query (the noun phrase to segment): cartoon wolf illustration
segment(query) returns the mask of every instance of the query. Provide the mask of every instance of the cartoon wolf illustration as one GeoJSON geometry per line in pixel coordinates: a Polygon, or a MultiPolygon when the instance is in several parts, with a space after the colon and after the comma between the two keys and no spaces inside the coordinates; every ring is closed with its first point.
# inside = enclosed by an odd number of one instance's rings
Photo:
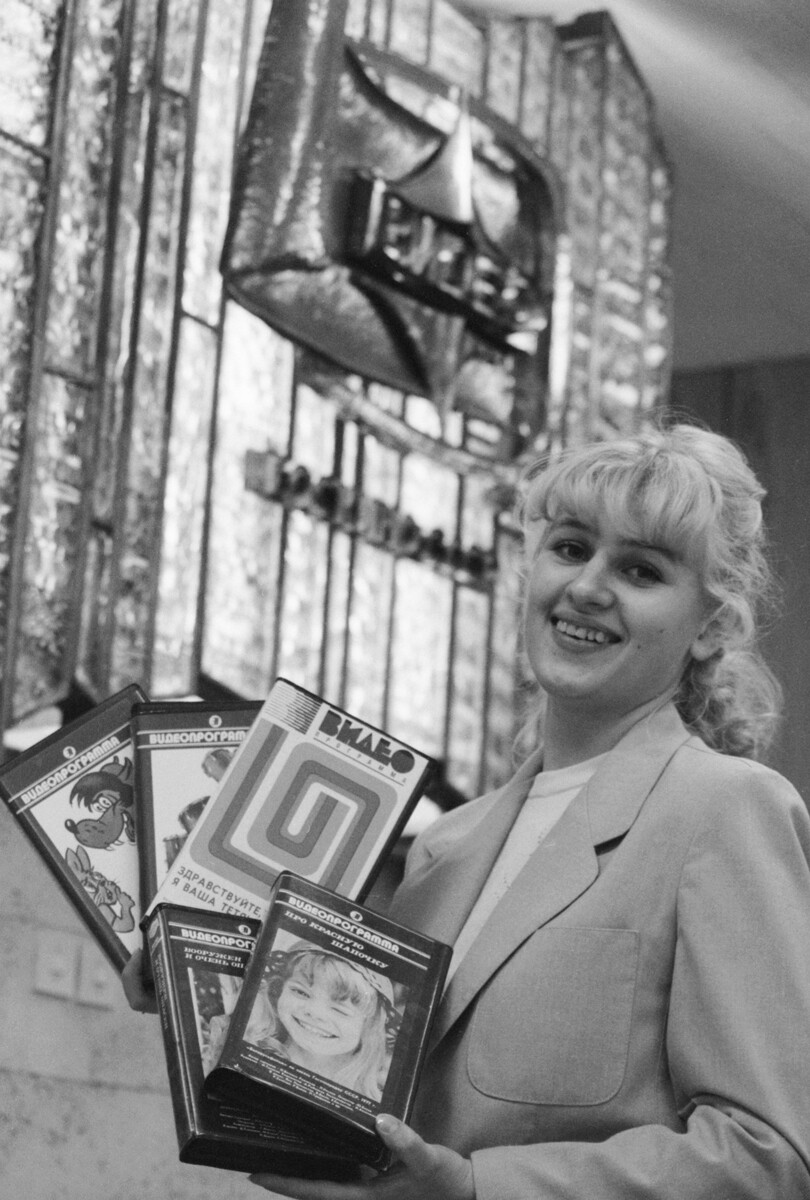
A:
{"type": "Polygon", "coordinates": [[[135,843],[134,792],[131,783],[133,768],[131,763],[114,758],[98,770],[89,772],[77,781],[70,794],[70,803],[77,802],[94,815],[77,821],[65,820],[65,826],[81,845],[99,849],[107,849],[120,844],[126,839],[131,843],[135,843]]]}

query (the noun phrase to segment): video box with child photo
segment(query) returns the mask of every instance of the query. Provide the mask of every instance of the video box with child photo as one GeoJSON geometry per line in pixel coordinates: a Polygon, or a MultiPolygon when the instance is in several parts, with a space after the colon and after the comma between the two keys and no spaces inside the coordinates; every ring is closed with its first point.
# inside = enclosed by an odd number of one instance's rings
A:
{"type": "Polygon", "coordinates": [[[375,1116],[384,1112],[408,1120],[431,1025],[449,964],[450,948],[329,890],[284,871],[276,883],[273,898],[230,1021],[219,1061],[205,1080],[206,1094],[240,1103],[271,1118],[281,1116],[364,1163],[382,1170],[391,1164],[392,1156],[375,1131],[375,1116]]]}
{"type": "Polygon", "coordinates": [[[277,1119],[268,1119],[236,1102],[222,1101],[203,1093],[203,1078],[217,1061],[260,924],[255,921],[173,905],[160,905],[147,922],[147,942],[159,1009],[180,1161],[232,1170],[342,1179],[355,1177],[357,1162],[317,1143],[301,1131],[277,1119]]]}

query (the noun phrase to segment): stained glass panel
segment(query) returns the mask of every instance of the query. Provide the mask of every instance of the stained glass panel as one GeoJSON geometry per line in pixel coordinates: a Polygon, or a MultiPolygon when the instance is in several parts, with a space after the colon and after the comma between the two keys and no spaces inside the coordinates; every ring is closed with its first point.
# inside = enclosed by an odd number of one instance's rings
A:
{"type": "Polygon", "coordinates": [[[4,643],[9,626],[9,571],[12,552],[17,499],[19,491],[19,457],[6,451],[0,447],[0,626],[1,634],[0,651],[4,650],[4,643]]]}
{"type": "Polygon", "coordinates": [[[570,165],[571,143],[570,131],[572,66],[568,56],[560,45],[559,40],[555,40],[551,69],[551,101],[549,133],[548,156],[563,180],[567,177],[570,165]]]}
{"type": "Polygon", "coordinates": [[[76,573],[81,561],[82,503],[84,474],[90,447],[86,422],[87,390],[58,377],[46,374],[43,383],[36,433],[32,488],[28,522],[18,649],[15,674],[14,715],[18,717],[62,698],[71,674],[70,645],[79,581],[76,573]]]}
{"type": "Polygon", "coordinates": [[[366,36],[366,23],[367,5],[366,0],[349,0],[345,29],[347,36],[354,38],[361,39],[366,36]]]}
{"type": "Polygon", "coordinates": [[[661,148],[654,146],[650,168],[650,192],[649,235],[647,251],[647,282],[644,309],[644,320],[646,339],[644,355],[645,363],[645,381],[641,409],[647,410],[661,403],[666,394],[672,356],[672,279],[668,264],[669,254],[671,195],[671,179],[661,148]]]}
{"type": "Polygon", "coordinates": [[[591,288],[595,281],[598,262],[601,153],[603,61],[600,51],[592,46],[587,46],[576,53],[572,61],[571,126],[571,150],[569,162],[567,202],[568,230],[571,239],[574,280],[591,288]]]}
{"type": "Polygon", "coordinates": [[[481,762],[484,744],[485,691],[489,633],[490,595],[459,587],[456,593],[455,635],[447,761],[447,772],[454,785],[470,798],[481,791],[481,762]]]}
{"type": "Polygon", "coordinates": [[[163,100],[153,182],[136,365],[132,399],[126,509],[120,565],[120,582],[115,609],[115,633],[112,650],[111,674],[113,691],[132,681],[148,682],[148,636],[153,595],[156,584],[157,533],[162,499],[163,456],[166,432],[167,373],[171,355],[186,129],[186,104],[173,96],[163,100]]]}
{"type": "Polygon", "coordinates": [[[333,531],[331,543],[329,589],[326,619],[327,630],[324,663],[323,696],[338,705],[341,701],[348,630],[348,615],[350,599],[351,569],[351,538],[342,531],[333,531]]]}
{"type": "Polygon", "coordinates": [[[168,15],[162,81],[164,85],[181,93],[187,94],[191,84],[192,69],[195,62],[195,42],[199,35],[198,28],[203,0],[172,0],[167,6],[168,15]]]}
{"type": "Polygon", "coordinates": [[[217,350],[216,339],[213,332],[186,318],[181,324],[172,413],[172,421],[163,509],[160,568],[152,682],[154,694],[181,694],[195,691],[195,682],[193,657],[202,561],[202,537],[208,473],[208,456],[217,350]]]}
{"type": "Polygon", "coordinates": [[[305,513],[293,511],[289,515],[286,533],[285,566],[279,622],[279,648],[277,673],[310,690],[318,692],[320,684],[328,558],[328,527],[305,513]]]}
{"type": "Polygon", "coordinates": [[[539,154],[545,155],[549,141],[549,124],[552,94],[552,76],[556,39],[553,23],[550,19],[536,19],[527,21],[523,93],[520,118],[520,129],[533,145],[539,154]]]}
{"type": "Polygon", "coordinates": [[[400,457],[397,452],[370,436],[365,439],[363,478],[363,491],[365,495],[373,497],[392,507],[396,505],[399,487],[399,471],[400,457]]]}
{"type": "Polygon", "coordinates": [[[459,85],[473,96],[479,96],[482,90],[486,52],[486,42],[481,29],[470,19],[458,11],[446,0],[435,0],[431,44],[431,68],[438,74],[459,85]]]}
{"type": "Polygon", "coordinates": [[[245,697],[264,696],[271,682],[277,625],[275,612],[284,521],[282,508],[244,490],[244,461],[247,450],[273,448],[285,454],[289,438],[292,386],[293,346],[237,305],[227,305],[220,374],[210,532],[209,536],[202,668],[209,675],[245,697]]]}
{"type": "Polygon", "coordinates": [[[115,97],[115,66],[120,53],[121,0],[87,0],[80,8],[65,121],[65,145],[62,163],[46,332],[48,354],[52,361],[79,374],[88,375],[95,366],[98,309],[107,237],[106,220],[115,97]]]}
{"type": "Polygon", "coordinates": [[[411,516],[425,533],[439,528],[444,535],[445,545],[455,541],[457,522],[458,477],[455,472],[424,456],[408,455],[403,459],[402,482],[400,504],[401,511],[411,516]]]}
{"type": "Polygon", "coordinates": [[[217,0],[209,5],[204,57],[202,63],[188,231],[186,240],[183,302],[185,310],[213,324],[218,321],[222,287],[218,266],[227,221],[232,167],[232,146],[230,137],[223,137],[223,131],[235,131],[241,36],[245,6],[232,0],[217,0]]]}
{"type": "Polygon", "coordinates": [[[78,676],[91,694],[100,697],[105,695],[108,663],[106,635],[108,618],[111,610],[111,571],[113,556],[113,540],[111,532],[95,529],[90,532],[87,548],[78,654],[78,676]]]}
{"type": "Polygon", "coordinates": [[[490,669],[488,686],[487,735],[486,742],[484,787],[488,789],[500,785],[511,775],[514,768],[513,747],[519,721],[516,699],[521,682],[528,677],[528,669],[520,657],[521,570],[522,566],[521,539],[502,530],[498,540],[499,575],[496,582],[490,648],[490,669]]]}
{"type": "Polygon", "coordinates": [[[432,755],[443,757],[445,732],[451,621],[452,584],[449,579],[418,563],[401,558],[396,564],[395,603],[388,727],[393,735],[432,755]]]}
{"type": "MultiPolygon", "coordinates": [[[[0,448],[15,455],[19,452],[27,404],[27,386],[36,276],[35,250],[41,229],[44,209],[45,169],[39,158],[25,152],[0,135],[0,344],[3,348],[3,363],[0,372],[0,448]]],[[[4,508],[12,502],[11,497],[0,491],[0,501],[4,508]]]]}
{"type": "Polygon", "coordinates": [[[425,64],[428,60],[430,0],[392,0],[391,24],[389,38],[389,50],[419,64],[425,64]]]}
{"type": "Polygon", "coordinates": [[[490,35],[489,56],[487,67],[486,100],[490,107],[511,124],[517,124],[520,108],[523,49],[523,23],[512,20],[495,20],[490,23],[490,35]]]}
{"type": "Polygon", "coordinates": [[[571,297],[571,339],[565,417],[565,440],[567,444],[575,444],[592,436],[592,377],[593,325],[594,318],[592,294],[583,288],[573,285],[571,297]]]}
{"type": "Polygon", "coordinates": [[[53,83],[62,0],[4,0],[2,18],[0,22],[0,129],[33,147],[44,147],[49,133],[51,92],[53,83]]]}
{"type": "Polygon", "coordinates": [[[477,472],[465,477],[463,487],[464,500],[461,517],[460,540],[464,547],[475,545],[483,549],[488,549],[493,545],[494,531],[494,524],[491,494],[494,482],[488,474],[477,472]]]}
{"type": "Polygon", "coordinates": [[[391,600],[395,561],[392,555],[375,547],[358,541],[356,546],[349,626],[349,655],[346,680],[346,709],[380,726],[386,724],[385,705],[385,691],[389,655],[391,651],[390,624],[391,600]]]}
{"type": "Polygon", "coordinates": [[[615,40],[610,40],[605,52],[607,70],[605,94],[602,181],[602,224],[601,265],[612,275],[625,282],[641,285],[645,271],[649,210],[650,117],[647,96],[631,65],[615,40]]]}
{"type": "Polygon", "coordinates": [[[325,401],[312,388],[305,386],[298,386],[295,403],[295,425],[292,449],[292,458],[296,465],[304,466],[315,479],[331,474],[333,469],[335,448],[335,436],[334,413],[325,406],[325,401]]]}
{"type": "Polygon", "coordinates": [[[141,315],[135,307],[139,297],[139,274],[144,180],[146,172],[146,147],[149,113],[149,63],[154,47],[155,21],[154,0],[138,5],[127,95],[119,99],[123,107],[118,114],[123,145],[113,260],[115,264],[106,317],[105,375],[98,435],[99,452],[96,463],[93,503],[96,519],[109,525],[115,521],[115,498],[125,471],[128,448],[125,433],[130,395],[128,368],[133,359],[132,338],[141,315]]]}

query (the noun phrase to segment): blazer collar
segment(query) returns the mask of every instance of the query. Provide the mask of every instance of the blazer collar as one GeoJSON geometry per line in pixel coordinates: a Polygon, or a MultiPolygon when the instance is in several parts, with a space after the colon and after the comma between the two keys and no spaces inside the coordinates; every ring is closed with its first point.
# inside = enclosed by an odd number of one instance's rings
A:
{"type": "MultiPolygon", "coordinates": [[[[462,1013],[489,978],[525,939],[569,905],[594,882],[598,874],[596,847],[627,832],[672,755],[690,737],[673,706],[669,704],[635,726],[609,754],[542,843],[489,918],[481,935],[469,950],[448,987],[430,1041],[434,1045],[462,1013]]],[[[440,940],[453,943],[480,892],[529,789],[542,755],[537,751],[499,792],[485,818],[447,854],[404,884],[391,912],[398,921],[414,924],[440,940]]]]}

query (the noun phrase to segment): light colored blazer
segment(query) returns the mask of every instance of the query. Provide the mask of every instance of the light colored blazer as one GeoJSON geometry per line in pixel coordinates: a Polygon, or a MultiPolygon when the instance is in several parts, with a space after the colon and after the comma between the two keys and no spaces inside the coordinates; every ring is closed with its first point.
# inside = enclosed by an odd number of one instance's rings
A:
{"type": "MultiPolygon", "coordinates": [[[[438,1013],[412,1122],[421,1135],[472,1157],[477,1200],[808,1200],[810,1189],[810,818],[798,794],[782,776],[749,761],[719,755],[687,731],[669,705],[635,727],[606,758],[503,898],[450,983],[438,1013]]],[[[454,942],[539,767],[537,755],[502,789],[472,832],[451,812],[418,839],[390,915],[449,943],[454,942]]]]}

